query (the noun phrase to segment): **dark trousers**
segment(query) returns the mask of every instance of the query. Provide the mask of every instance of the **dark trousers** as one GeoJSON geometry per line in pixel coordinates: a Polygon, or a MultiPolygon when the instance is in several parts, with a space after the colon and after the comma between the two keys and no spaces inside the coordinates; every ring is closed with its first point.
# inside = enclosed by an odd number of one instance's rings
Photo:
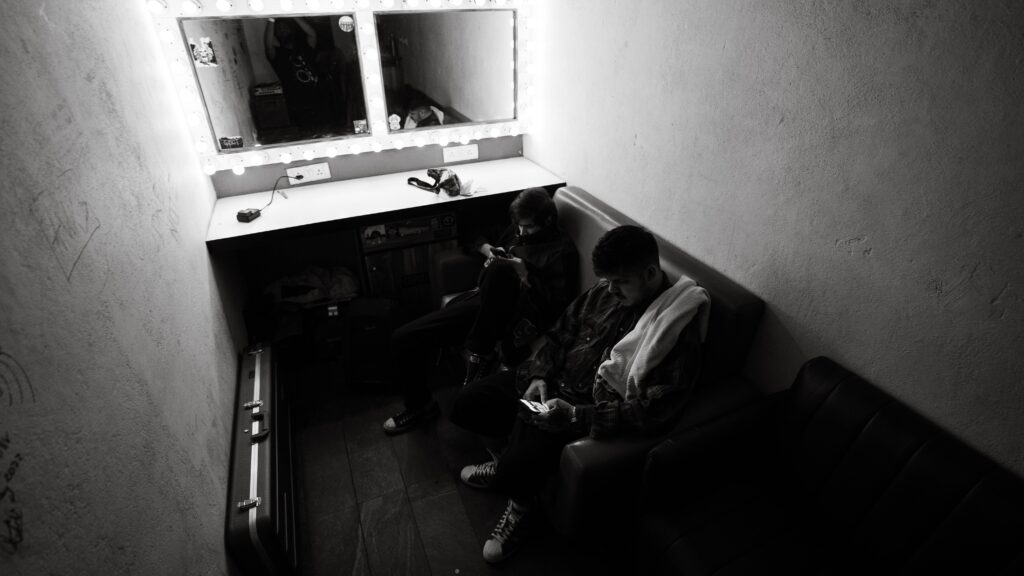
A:
{"type": "Polygon", "coordinates": [[[495,345],[509,330],[515,315],[520,283],[518,277],[509,265],[491,265],[481,276],[479,290],[474,294],[455,300],[442,309],[431,312],[396,329],[390,340],[391,364],[394,378],[402,387],[406,407],[412,409],[422,407],[430,401],[429,381],[440,347],[464,345],[472,352],[484,354],[494,349],[495,345]]]}
{"type": "Polygon", "coordinates": [[[494,488],[506,493],[520,504],[529,505],[540,492],[547,479],[557,471],[563,446],[585,435],[581,431],[547,432],[518,417],[522,406],[519,400],[520,396],[515,387],[514,371],[505,371],[472,383],[463,388],[456,398],[450,419],[456,424],[481,435],[495,437],[511,435],[508,445],[499,458],[494,488]]]}

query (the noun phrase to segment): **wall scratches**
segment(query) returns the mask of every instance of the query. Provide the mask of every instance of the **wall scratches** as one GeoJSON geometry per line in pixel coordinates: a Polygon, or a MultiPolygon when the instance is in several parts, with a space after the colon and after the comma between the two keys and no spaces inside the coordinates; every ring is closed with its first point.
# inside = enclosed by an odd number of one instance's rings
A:
{"type": "Polygon", "coordinates": [[[13,406],[16,404],[35,403],[36,397],[33,385],[27,373],[21,365],[14,357],[0,349],[0,404],[1,406],[6,395],[6,405],[13,406]]]}
{"type": "Polygon", "coordinates": [[[64,193],[68,188],[61,183],[74,170],[66,169],[56,176],[53,182],[36,195],[30,206],[30,213],[48,240],[48,244],[67,282],[70,282],[74,272],[91,241],[100,228],[102,223],[91,212],[89,203],[83,200],[75,201],[64,193]]]}
{"type": "Polygon", "coordinates": [[[863,246],[867,239],[865,236],[855,236],[843,239],[836,239],[834,243],[835,248],[841,250],[845,251],[848,255],[852,256],[859,253],[862,257],[871,257],[874,248],[863,246]]]}

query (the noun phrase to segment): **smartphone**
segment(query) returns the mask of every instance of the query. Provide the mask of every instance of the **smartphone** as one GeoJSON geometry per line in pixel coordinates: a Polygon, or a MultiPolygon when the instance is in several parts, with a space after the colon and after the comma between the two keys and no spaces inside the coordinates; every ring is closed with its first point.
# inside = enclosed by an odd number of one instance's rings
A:
{"type": "Polygon", "coordinates": [[[524,405],[531,411],[537,413],[544,413],[549,411],[550,409],[548,405],[538,402],[525,399],[520,399],[520,402],[524,405]]]}
{"type": "Polygon", "coordinates": [[[500,258],[510,258],[510,254],[503,248],[499,247],[491,247],[491,251],[494,256],[500,258]]]}

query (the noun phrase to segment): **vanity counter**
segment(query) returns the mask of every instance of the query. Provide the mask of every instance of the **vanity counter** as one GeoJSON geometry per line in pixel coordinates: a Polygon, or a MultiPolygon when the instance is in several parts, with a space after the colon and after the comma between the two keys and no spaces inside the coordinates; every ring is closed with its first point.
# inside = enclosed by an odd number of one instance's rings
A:
{"type": "Polygon", "coordinates": [[[435,194],[406,184],[409,177],[414,177],[430,182],[425,170],[420,170],[348,180],[296,186],[284,189],[289,198],[277,197],[259,218],[247,223],[237,221],[236,214],[245,208],[260,208],[270,200],[270,191],[221,198],[216,201],[207,234],[207,244],[255,236],[280,231],[422,208],[439,207],[485,197],[515,192],[532,187],[545,187],[565,185],[562,179],[524,157],[518,157],[450,166],[459,175],[464,187],[472,185],[473,196],[448,197],[445,193],[435,194]]]}

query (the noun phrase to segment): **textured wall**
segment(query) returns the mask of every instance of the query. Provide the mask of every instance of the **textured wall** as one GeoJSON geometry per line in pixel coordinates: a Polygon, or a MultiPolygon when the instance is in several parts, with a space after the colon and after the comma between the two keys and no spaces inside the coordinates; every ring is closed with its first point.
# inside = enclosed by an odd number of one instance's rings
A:
{"type": "Polygon", "coordinates": [[[203,241],[215,193],[203,174],[164,69],[144,2],[104,1],[75,3],[4,2],[0,24],[0,107],[3,111],[0,169],[5,178],[0,203],[0,490],[0,573],[7,575],[74,574],[222,574],[227,571],[222,542],[236,345],[242,340],[235,321],[226,314],[215,275],[203,241]]]}
{"type": "Polygon", "coordinates": [[[525,155],[645,224],[758,293],[771,306],[748,369],[774,389],[787,385],[802,359],[819,354],[831,355],[1020,473],[1024,473],[1024,237],[1024,5],[1015,0],[981,2],[920,0],[902,1],[667,0],[624,3],[605,0],[539,2],[540,116],[526,142],[525,155]]]}

